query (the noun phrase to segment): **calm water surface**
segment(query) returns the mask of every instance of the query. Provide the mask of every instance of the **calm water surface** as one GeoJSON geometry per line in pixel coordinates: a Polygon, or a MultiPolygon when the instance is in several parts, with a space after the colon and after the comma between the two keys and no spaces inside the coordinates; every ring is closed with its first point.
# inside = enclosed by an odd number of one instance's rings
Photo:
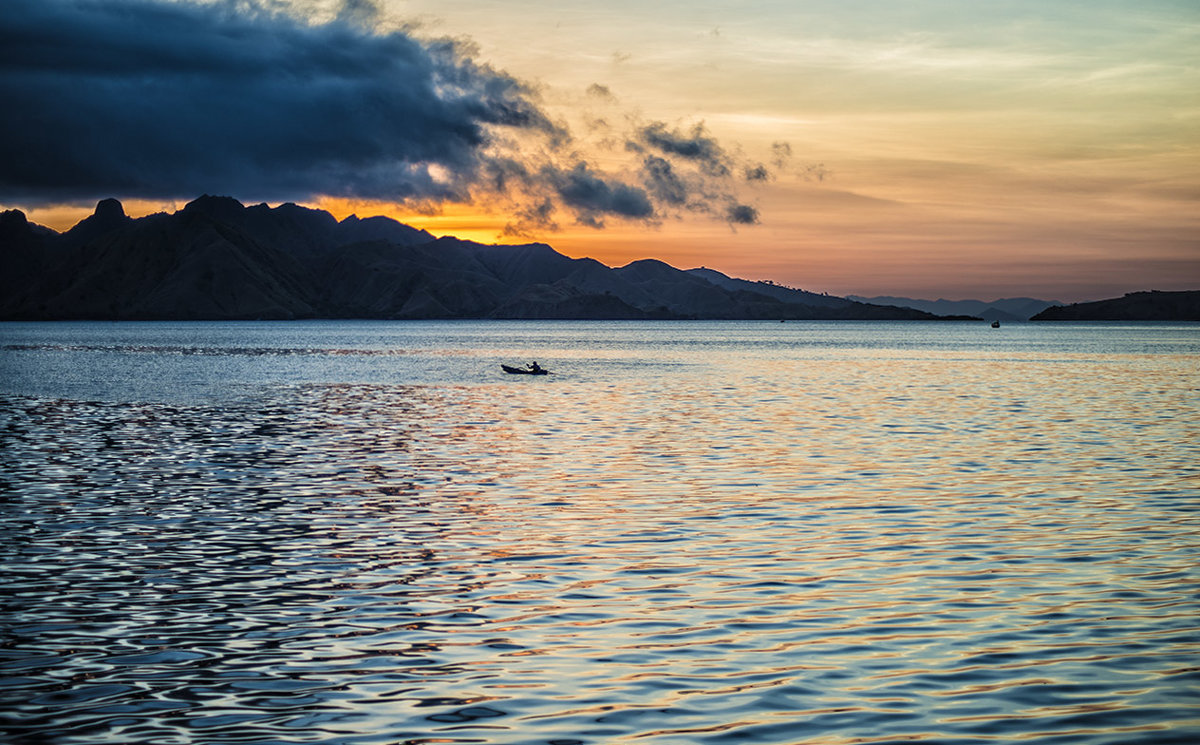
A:
{"type": "Polygon", "coordinates": [[[816,743],[1196,743],[1200,738],[1200,327],[1193,325],[1011,325],[891,323],[317,323],[0,325],[0,737],[12,743],[816,743]],[[556,374],[540,378],[501,375],[498,363],[537,360],[556,374]]]}

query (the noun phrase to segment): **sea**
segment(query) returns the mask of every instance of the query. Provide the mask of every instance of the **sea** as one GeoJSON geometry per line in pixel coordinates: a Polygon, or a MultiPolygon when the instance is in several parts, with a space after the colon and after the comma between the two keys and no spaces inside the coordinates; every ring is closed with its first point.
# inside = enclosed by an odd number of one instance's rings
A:
{"type": "Polygon", "coordinates": [[[1200,325],[1137,323],[1011,324],[896,322],[307,321],[223,323],[0,323],[0,742],[408,745],[434,743],[583,745],[981,743],[1120,745],[1200,742],[1200,325]],[[536,361],[551,375],[508,375],[499,367],[536,361]]]}

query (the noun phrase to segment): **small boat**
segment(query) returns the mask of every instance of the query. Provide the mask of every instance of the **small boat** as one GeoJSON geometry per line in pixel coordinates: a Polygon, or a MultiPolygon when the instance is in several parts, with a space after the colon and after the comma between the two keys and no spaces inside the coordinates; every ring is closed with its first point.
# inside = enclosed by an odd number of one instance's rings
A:
{"type": "Polygon", "coordinates": [[[541,375],[549,374],[549,371],[539,367],[534,369],[523,368],[500,364],[505,373],[514,374],[541,375]]]}
{"type": "Polygon", "coordinates": [[[994,320],[991,324],[992,329],[993,328],[1000,328],[1000,324],[999,320],[994,320]]]}

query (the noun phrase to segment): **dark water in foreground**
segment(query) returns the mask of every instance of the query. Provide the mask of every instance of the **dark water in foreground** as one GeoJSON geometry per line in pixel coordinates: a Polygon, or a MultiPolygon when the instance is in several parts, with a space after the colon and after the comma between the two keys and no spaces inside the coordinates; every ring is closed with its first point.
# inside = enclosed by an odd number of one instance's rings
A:
{"type": "Polygon", "coordinates": [[[259,743],[1183,743],[1200,742],[1200,327],[1193,325],[1025,325],[841,323],[264,323],[258,324],[0,324],[0,739],[6,742],[259,743]],[[536,359],[557,374],[541,378],[502,376],[498,364],[536,359]]]}

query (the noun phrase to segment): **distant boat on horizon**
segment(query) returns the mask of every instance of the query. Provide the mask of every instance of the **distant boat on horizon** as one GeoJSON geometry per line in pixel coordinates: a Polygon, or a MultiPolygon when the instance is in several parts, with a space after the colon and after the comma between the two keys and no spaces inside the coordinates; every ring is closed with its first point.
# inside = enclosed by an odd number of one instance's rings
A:
{"type": "Polygon", "coordinates": [[[991,324],[992,329],[993,328],[1000,328],[1000,324],[999,320],[994,320],[991,324]]]}

